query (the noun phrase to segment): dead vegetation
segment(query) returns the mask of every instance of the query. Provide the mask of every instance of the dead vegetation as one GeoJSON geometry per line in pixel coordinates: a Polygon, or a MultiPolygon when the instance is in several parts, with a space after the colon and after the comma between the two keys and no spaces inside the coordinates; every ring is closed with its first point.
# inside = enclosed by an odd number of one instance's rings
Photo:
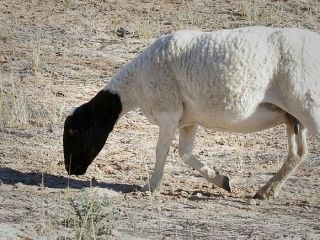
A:
{"type": "MultiPolygon", "coordinates": [[[[0,6],[0,230],[0,239],[139,239],[291,239],[316,239],[320,238],[319,215],[319,144],[310,137],[310,155],[288,182],[278,199],[266,202],[256,202],[248,199],[281,165],[286,154],[286,141],[283,127],[249,135],[235,134],[223,134],[204,129],[198,133],[195,154],[209,165],[225,170],[232,178],[233,193],[229,194],[215,189],[191,169],[181,164],[178,159],[176,138],[169,157],[164,184],[160,192],[153,195],[130,191],[145,182],[154,163],[154,150],[157,134],[157,128],[149,124],[139,111],[135,111],[122,118],[105,147],[85,176],[68,178],[63,166],[62,137],[63,121],[71,106],[75,106],[91,98],[121,66],[135,56],[156,37],[180,29],[200,29],[208,31],[216,29],[252,25],[285,26],[297,26],[320,31],[320,3],[316,1],[266,1],[262,0],[234,1],[188,1],[184,0],[166,1],[83,1],[73,0],[51,1],[29,1],[3,0],[0,6]],[[69,199],[81,198],[84,194],[83,190],[89,192],[97,190],[99,194],[93,199],[98,201],[107,195],[110,202],[98,206],[113,213],[98,221],[103,226],[112,227],[99,232],[94,224],[88,225],[90,230],[84,238],[83,222],[72,225],[61,224],[67,219],[74,217],[69,199]]],[[[83,207],[93,207],[93,200],[83,207]]]]}

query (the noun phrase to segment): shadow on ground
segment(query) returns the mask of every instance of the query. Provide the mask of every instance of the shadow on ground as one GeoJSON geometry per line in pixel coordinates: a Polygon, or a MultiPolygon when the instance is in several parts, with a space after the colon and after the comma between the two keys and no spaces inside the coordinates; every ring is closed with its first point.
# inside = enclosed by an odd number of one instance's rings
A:
{"type": "Polygon", "coordinates": [[[31,185],[40,186],[43,178],[44,187],[53,188],[59,188],[63,189],[68,187],[72,189],[79,189],[91,187],[95,187],[106,188],[115,191],[125,193],[136,191],[141,189],[141,187],[137,185],[123,184],[109,183],[93,181],[78,180],[61,176],[57,176],[49,174],[36,172],[34,173],[26,173],[16,170],[9,168],[0,168],[0,183],[8,184],[13,185],[20,182],[26,185],[31,185]]]}

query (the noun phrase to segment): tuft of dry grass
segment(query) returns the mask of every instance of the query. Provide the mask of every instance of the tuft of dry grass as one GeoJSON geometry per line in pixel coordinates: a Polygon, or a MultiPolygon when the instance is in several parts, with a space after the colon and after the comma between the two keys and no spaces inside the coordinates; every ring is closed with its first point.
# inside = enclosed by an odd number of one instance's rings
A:
{"type": "Polygon", "coordinates": [[[109,199],[106,195],[98,196],[96,191],[93,190],[89,192],[87,191],[82,192],[77,198],[72,197],[68,200],[71,208],[71,212],[70,216],[66,219],[62,223],[65,227],[73,229],[75,233],[75,239],[79,240],[83,240],[96,239],[102,235],[106,237],[112,234],[112,222],[113,214],[109,199]]]}

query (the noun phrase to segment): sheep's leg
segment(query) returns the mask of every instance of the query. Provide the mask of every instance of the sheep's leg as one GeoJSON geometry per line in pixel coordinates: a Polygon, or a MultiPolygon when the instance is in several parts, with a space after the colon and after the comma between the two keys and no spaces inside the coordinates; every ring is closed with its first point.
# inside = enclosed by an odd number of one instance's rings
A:
{"type": "Polygon", "coordinates": [[[159,133],[158,140],[156,148],[156,158],[155,167],[151,177],[148,182],[142,189],[142,191],[148,191],[152,192],[156,190],[160,187],[162,179],[164,172],[164,168],[167,157],[169,150],[171,144],[175,133],[176,127],[177,125],[167,122],[165,123],[160,125],[159,128],[159,133]]]}
{"type": "Polygon", "coordinates": [[[179,129],[179,154],[183,162],[190,166],[196,170],[205,178],[211,183],[230,192],[231,190],[229,183],[229,178],[226,176],[218,174],[217,172],[211,169],[207,166],[200,162],[192,153],[195,137],[197,129],[197,126],[191,126],[189,127],[184,127],[179,129]]]}
{"type": "Polygon", "coordinates": [[[287,125],[288,147],[288,155],[287,159],[281,168],[267,183],[267,184],[260,189],[258,191],[255,195],[254,198],[262,199],[266,199],[277,196],[282,186],[298,166],[306,157],[308,152],[306,135],[307,137],[307,129],[300,123],[296,119],[291,116],[287,116],[287,125]]]}

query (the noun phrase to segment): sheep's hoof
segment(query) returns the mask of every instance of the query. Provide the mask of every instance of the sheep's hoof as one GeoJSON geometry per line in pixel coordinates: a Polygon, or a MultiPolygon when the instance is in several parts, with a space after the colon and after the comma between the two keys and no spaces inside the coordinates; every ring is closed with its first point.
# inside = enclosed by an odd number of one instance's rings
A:
{"type": "Polygon", "coordinates": [[[268,192],[270,193],[261,193],[257,192],[253,197],[253,199],[266,200],[274,198],[276,198],[276,195],[273,193],[268,192]]]}
{"type": "Polygon", "coordinates": [[[280,191],[276,189],[275,185],[268,186],[266,185],[257,191],[257,192],[253,197],[253,199],[265,200],[269,199],[276,198],[279,192],[280,191]]]}
{"type": "Polygon", "coordinates": [[[230,181],[229,177],[222,175],[218,175],[214,177],[213,181],[214,185],[215,185],[229,192],[231,192],[230,181]]]}
{"type": "Polygon", "coordinates": [[[267,199],[266,196],[262,195],[258,193],[256,193],[253,197],[253,199],[266,200],[267,199]]]}

